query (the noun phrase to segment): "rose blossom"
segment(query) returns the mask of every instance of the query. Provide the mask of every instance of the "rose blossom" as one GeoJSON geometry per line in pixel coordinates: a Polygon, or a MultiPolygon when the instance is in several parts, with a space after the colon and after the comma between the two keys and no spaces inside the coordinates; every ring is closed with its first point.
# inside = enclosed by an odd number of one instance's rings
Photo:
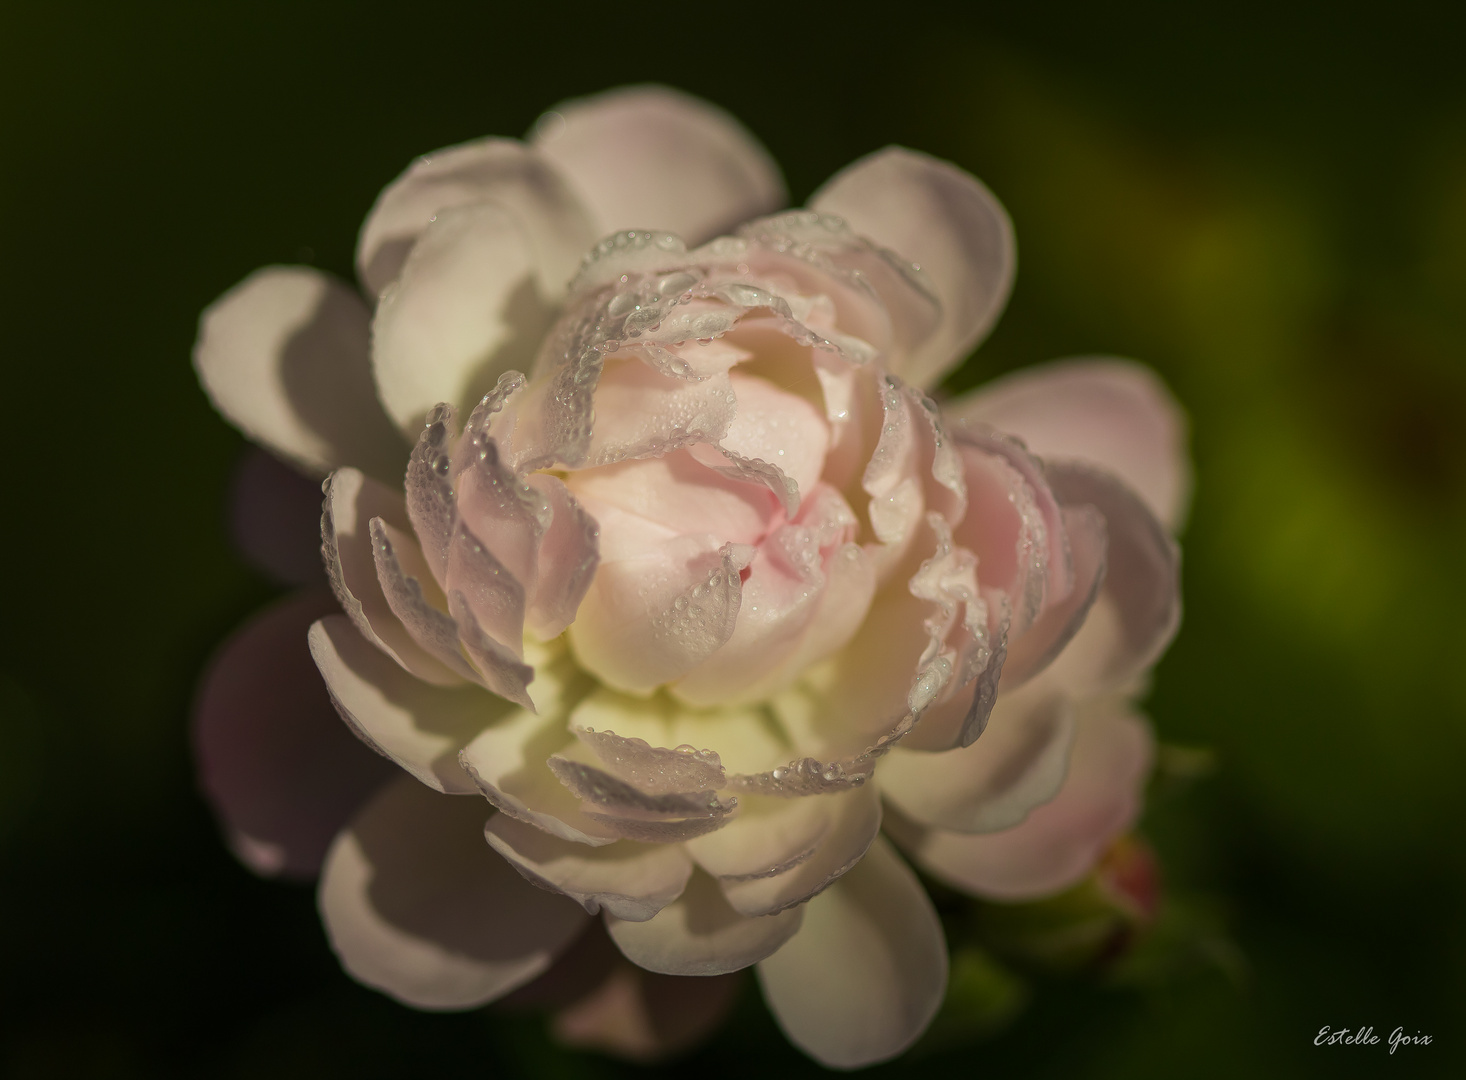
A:
{"type": "MultiPolygon", "coordinates": [[[[196,735],[204,783],[242,860],[261,873],[320,874],[319,905],[334,949],[355,978],[423,1009],[477,1007],[541,976],[598,912],[621,954],[647,972],[710,977],[756,965],[767,1002],[791,1040],[826,1065],[855,1067],[895,1056],[924,1030],[944,995],[947,957],[939,921],[920,883],[881,831],[929,874],[974,895],[1011,900],[1052,894],[1077,882],[1136,817],[1152,739],[1130,703],[1178,624],[1177,553],[1168,531],[1181,514],[1187,484],[1179,412],[1151,374],[1125,361],[1070,361],[1010,376],[939,410],[927,393],[984,335],[1008,295],[1016,257],[1007,216],[981,183],[949,164],[892,147],[834,176],[802,211],[779,213],[784,188],[768,155],[730,117],[682,94],[643,87],[571,103],[548,115],[527,143],[486,138],[421,158],[384,190],[361,230],[357,271],[375,310],[338,281],[308,268],[265,268],[205,312],[195,358],[204,387],[231,422],[324,484],[323,553],[338,607],[311,593],[272,609],[226,644],[201,692],[196,735]],[[309,626],[309,652],[346,727],[332,721],[301,643],[309,626]]],[[[656,1009],[624,977],[574,1023],[656,1009]]]]}

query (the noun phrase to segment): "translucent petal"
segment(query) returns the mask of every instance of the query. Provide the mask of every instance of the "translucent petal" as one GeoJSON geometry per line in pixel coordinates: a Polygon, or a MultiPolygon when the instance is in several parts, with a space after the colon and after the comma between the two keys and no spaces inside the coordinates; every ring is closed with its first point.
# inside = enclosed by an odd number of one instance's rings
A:
{"type": "Polygon", "coordinates": [[[451,406],[440,403],[429,412],[426,423],[410,456],[405,479],[407,513],[432,573],[440,588],[446,588],[448,552],[457,518],[452,480],[450,476],[450,449],[456,431],[455,414],[451,406]]]}
{"type": "Polygon", "coordinates": [[[461,520],[454,531],[448,553],[446,578],[450,594],[460,594],[482,631],[517,658],[523,656],[523,630],[526,607],[526,588],[461,520]]]}
{"type": "Polygon", "coordinates": [[[393,611],[378,577],[369,522],[379,518],[403,530],[410,528],[402,495],[348,467],[334,472],[326,483],[322,524],[322,550],[333,591],[360,634],[418,678],[436,685],[459,685],[466,678],[420,645],[393,611]]]}
{"type": "Polygon", "coordinates": [[[537,577],[527,618],[528,627],[543,640],[560,635],[574,620],[581,601],[592,583],[599,560],[599,525],[569,492],[564,483],[556,477],[540,474],[529,477],[527,482],[550,509],[551,523],[541,538],[537,556],[537,577]]]}
{"type": "Polygon", "coordinates": [[[460,648],[455,620],[443,608],[446,604],[432,579],[417,543],[411,536],[387,524],[380,518],[374,518],[368,523],[378,580],[392,612],[416,642],[435,659],[463,678],[476,682],[481,681],[479,675],[465,659],[460,648]]]}
{"type": "Polygon", "coordinates": [[[589,748],[609,772],[640,790],[653,795],[684,791],[715,790],[723,786],[725,774],[718,753],[708,750],[698,750],[690,745],[674,748],[654,746],[639,737],[623,737],[611,731],[575,728],[576,737],[589,748]]]}

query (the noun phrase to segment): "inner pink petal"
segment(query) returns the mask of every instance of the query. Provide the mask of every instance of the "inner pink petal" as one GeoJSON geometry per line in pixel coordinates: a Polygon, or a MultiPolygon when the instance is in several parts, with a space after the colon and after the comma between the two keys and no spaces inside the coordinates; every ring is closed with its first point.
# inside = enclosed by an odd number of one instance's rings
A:
{"type": "Polygon", "coordinates": [[[722,446],[744,457],[758,459],[775,465],[798,484],[801,494],[808,495],[821,474],[830,438],[829,427],[818,409],[807,400],[779,388],[763,378],[743,374],[736,370],[729,376],[737,401],[737,411],[732,423],[721,442],[722,446]]]}
{"type": "Polygon", "coordinates": [[[783,510],[777,498],[764,486],[734,480],[700,464],[688,451],[678,450],[659,458],[627,461],[572,473],[566,480],[571,492],[595,514],[602,527],[603,556],[609,560],[617,541],[607,533],[616,527],[609,514],[604,520],[594,507],[598,505],[614,508],[671,530],[674,534],[714,534],[723,542],[757,544],[783,510]]]}

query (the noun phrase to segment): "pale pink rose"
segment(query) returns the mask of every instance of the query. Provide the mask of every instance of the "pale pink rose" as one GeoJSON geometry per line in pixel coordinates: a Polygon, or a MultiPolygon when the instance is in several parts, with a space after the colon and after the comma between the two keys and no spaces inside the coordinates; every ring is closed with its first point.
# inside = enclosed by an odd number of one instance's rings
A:
{"type": "MultiPolygon", "coordinates": [[[[382,193],[361,231],[357,265],[368,300],[311,268],[265,268],[205,312],[195,362],[215,405],[247,434],[325,484],[323,554],[337,602],[309,592],[272,608],[225,645],[202,689],[195,737],[204,781],[241,859],[261,873],[320,874],[320,908],[333,946],[351,975],[415,1007],[458,1010],[490,1002],[541,976],[599,914],[621,954],[647,972],[712,977],[755,965],[767,1002],[792,1041],[827,1066],[858,1067],[897,1055],[923,1031],[943,998],[948,955],[932,903],[889,838],[931,875],[980,897],[1047,896],[1078,882],[1137,816],[1152,738],[1130,703],[1179,622],[1176,525],[1188,489],[1180,412],[1146,369],[1118,360],[1067,361],[1013,375],[940,409],[926,393],[980,341],[1007,298],[1016,258],[1007,215],[979,181],[950,165],[897,147],[868,156],[831,179],[802,211],[779,213],[784,187],[768,155],[727,115],[673,91],[641,87],[570,103],[547,115],[528,142],[487,138],[421,158],[382,193]]],[[[565,1038],[604,1045],[626,1024],[625,1052],[650,1057],[658,1045],[654,985],[624,967],[557,1022],[565,1038]]]]}

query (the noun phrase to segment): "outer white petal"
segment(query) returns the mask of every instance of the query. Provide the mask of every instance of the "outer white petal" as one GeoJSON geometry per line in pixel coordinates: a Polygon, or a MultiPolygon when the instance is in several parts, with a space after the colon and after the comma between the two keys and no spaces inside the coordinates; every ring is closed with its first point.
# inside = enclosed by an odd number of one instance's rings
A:
{"type": "Polygon", "coordinates": [[[882,794],[906,816],[922,824],[960,832],[985,833],[1009,828],[1021,822],[1033,808],[1051,800],[1063,784],[1075,731],[1072,713],[1062,695],[1027,692],[1000,696],[982,736],[970,746],[932,754],[896,747],[881,763],[877,773],[882,794]]]}
{"type": "Polygon", "coordinates": [[[778,1022],[792,1042],[826,1066],[843,1069],[858,1068],[895,1057],[919,1037],[937,1011],[945,992],[948,963],[944,939],[937,915],[918,880],[884,840],[878,839],[858,866],[807,905],[804,926],[792,940],[757,968],[764,995],[778,1022]]]}
{"type": "Polygon", "coordinates": [[[922,828],[890,817],[887,829],[925,870],[953,886],[975,894],[1001,900],[1022,900],[1051,895],[1073,885],[1091,870],[1107,845],[1134,822],[1140,812],[1142,788],[1151,763],[1153,741],[1147,724],[1118,702],[1098,701],[1082,708],[1068,774],[1056,798],[1033,811],[1021,824],[1001,832],[976,836],[922,828]]]}
{"type": "Polygon", "coordinates": [[[1157,660],[1177,632],[1181,617],[1179,547],[1139,496],[1108,472],[1076,462],[1049,462],[1046,476],[1066,510],[1066,523],[1071,507],[1093,506],[1103,515],[1107,544],[1105,573],[1099,595],[1073,640],[1059,654],[1051,669],[1074,692],[1089,693],[1127,686],[1157,660]]]}
{"type": "Polygon", "coordinates": [[[567,730],[564,718],[542,704],[540,716],[527,710],[516,711],[501,723],[488,727],[461,752],[459,760],[482,794],[504,813],[570,842],[600,846],[619,839],[613,832],[584,814],[581,803],[546,765],[550,756],[567,748],[574,740],[567,730]]]}
{"type": "MultiPolygon", "coordinates": [[[[555,261],[571,250],[573,260],[590,247],[598,235],[562,177],[540,154],[515,139],[485,138],[423,155],[383,191],[364,222],[358,241],[357,271],[369,296],[377,296],[396,278],[415,243],[442,210],[491,200],[523,220],[536,223],[543,235],[539,246],[553,259],[545,265],[559,274],[555,261]]],[[[574,260],[563,270],[562,286],[576,269],[574,260]]]]}
{"type": "Polygon", "coordinates": [[[857,161],[827,182],[809,201],[812,209],[844,217],[853,230],[919,265],[935,289],[943,309],[941,325],[896,372],[906,380],[926,388],[933,385],[977,344],[1006,304],[1016,266],[1016,248],[1011,224],[1001,204],[976,178],[949,163],[899,147],[889,147],[857,161]]]}
{"type": "Polygon", "coordinates": [[[693,246],[742,222],[783,206],[787,198],[777,166],[756,140],[731,116],[706,102],[664,87],[642,85],[560,104],[537,123],[532,142],[569,179],[604,235],[620,229],[660,229],[679,234],[693,246]]]}
{"type": "Polygon", "coordinates": [[[745,968],[769,956],[797,932],[805,909],[798,906],[779,913],[750,919],[737,913],[726,901],[716,882],[705,874],[695,872],[681,896],[648,921],[629,922],[608,913],[605,917],[608,933],[628,959],[651,971],[674,975],[718,975],[745,968]]]}
{"type": "Polygon", "coordinates": [[[717,877],[731,906],[743,915],[761,916],[787,909],[813,897],[855,866],[878,834],[881,818],[880,800],[873,783],[844,792],[791,799],[742,796],[741,814],[717,831],[687,842],[687,847],[703,868],[717,877]]]}
{"type": "Polygon", "coordinates": [[[481,731],[510,710],[509,704],[476,686],[450,688],[433,686],[413,677],[365,640],[345,616],[328,616],[312,625],[309,637],[311,652],[341,716],[364,741],[435,790],[457,794],[476,794],[476,786],[458,764],[457,753],[481,731]]]}
{"type": "Polygon", "coordinates": [[[509,370],[527,371],[554,318],[566,278],[575,265],[570,248],[554,247],[536,235],[536,223],[525,221],[503,205],[485,202],[443,210],[422,234],[396,281],[382,294],[373,325],[372,368],[383,405],[405,435],[415,439],[429,411],[441,401],[457,406],[463,416],[509,370]]]}
{"type": "Polygon", "coordinates": [[[202,313],[193,359],[200,379],[214,406],[247,435],[311,475],[321,477],[339,465],[353,465],[382,478],[400,476],[406,459],[403,441],[387,420],[377,399],[368,358],[369,311],[355,293],[334,278],[311,268],[274,266],[260,269],[220,297],[202,313]]]}
{"type": "Polygon", "coordinates": [[[601,908],[622,919],[641,922],[652,917],[681,893],[693,869],[692,862],[680,845],[622,841],[597,848],[560,839],[540,829],[500,813],[489,820],[484,829],[489,845],[517,868],[526,879],[546,889],[566,895],[595,915],[601,908]]]}
{"type": "Polygon", "coordinates": [[[1185,520],[1191,485],[1191,472],[1186,448],[1187,424],[1183,410],[1160,379],[1148,368],[1129,360],[1097,358],[1065,360],[1030,368],[1003,377],[949,404],[943,411],[950,421],[982,422],[1022,438],[1031,451],[1045,458],[1073,458],[1100,465],[1123,479],[1173,531],[1185,520]]]}
{"type": "Polygon", "coordinates": [[[465,1009],[484,1004],[537,977],[585,926],[585,913],[569,899],[550,896],[531,885],[482,842],[482,825],[487,809],[481,801],[447,798],[404,778],[386,787],[337,838],[326,858],[317,899],[331,944],[347,971],[360,981],[413,1006],[426,1009],[465,1009]]]}

